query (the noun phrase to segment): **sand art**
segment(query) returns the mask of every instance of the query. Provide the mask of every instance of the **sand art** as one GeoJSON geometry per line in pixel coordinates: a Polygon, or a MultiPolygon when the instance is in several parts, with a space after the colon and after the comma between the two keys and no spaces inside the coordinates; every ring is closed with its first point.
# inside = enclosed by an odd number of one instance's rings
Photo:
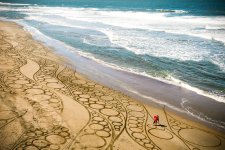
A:
{"type": "Polygon", "coordinates": [[[85,78],[74,70],[62,64],[57,56],[53,55],[51,51],[32,39],[31,36],[20,27],[12,23],[1,22],[0,25],[0,149],[3,150],[9,149],[46,150],[50,149],[54,150],[61,149],[86,149],[90,150],[99,149],[128,149],[136,150],[143,149],[158,150],[163,149],[167,150],[184,149],[194,150],[205,149],[225,149],[225,139],[222,135],[200,128],[190,125],[178,119],[174,116],[168,113],[165,108],[157,109],[147,105],[142,104],[118,92],[98,84],[85,78]],[[161,125],[154,126],[152,116],[159,113],[161,125]]]}

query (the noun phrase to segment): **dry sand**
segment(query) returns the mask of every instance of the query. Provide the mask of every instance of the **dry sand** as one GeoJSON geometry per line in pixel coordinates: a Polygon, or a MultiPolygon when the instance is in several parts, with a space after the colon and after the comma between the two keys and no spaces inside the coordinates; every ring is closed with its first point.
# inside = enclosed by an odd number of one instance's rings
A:
{"type": "Polygon", "coordinates": [[[0,150],[15,149],[27,149],[31,150],[46,149],[96,149],[135,150],[148,149],[179,150],[183,149],[198,150],[198,149],[221,150],[225,150],[225,141],[224,134],[219,133],[201,125],[169,113],[163,108],[155,108],[149,105],[143,104],[121,93],[105,87],[87,79],[72,69],[62,63],[63,61],[50,50],[37,41],[33,40],[30,34],[24,31],[21,27],[14,23],[6,22],[0,22],[0,150]],[[159,113],[161,125],[153,126],[153,121],[152,116],[159,113]]]}

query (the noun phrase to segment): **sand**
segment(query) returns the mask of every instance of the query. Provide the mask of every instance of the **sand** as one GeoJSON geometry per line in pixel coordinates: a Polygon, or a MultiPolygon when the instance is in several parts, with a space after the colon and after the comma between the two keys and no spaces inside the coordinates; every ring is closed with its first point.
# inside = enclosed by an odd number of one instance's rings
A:
{"type": "Polygon", "coordinates": [[[144,104],[127,96],[122,93],[103,86],[93,81],[88,80],[85,76],[80,74],[66,64],[65,60],[55,54],[53,50],[32,39],[31,35],[25,31],[19,25],[9,22],[0,22],[0,150],[15,149],[26,149],[31,150],[46,149],[88,149],[92,150],[96,149],[135,150],[149,149],[178,150],[185,149],[196,150],[200,149],[219,150],[225,150],[225,139],[223,133],[219,133],[202,125],[170,113],[164,107],[156,108],[148,104],[144,104]],[[158,114],[160,118],[160,124],[156,126],[153,125],[153,115],[158,114]]]}

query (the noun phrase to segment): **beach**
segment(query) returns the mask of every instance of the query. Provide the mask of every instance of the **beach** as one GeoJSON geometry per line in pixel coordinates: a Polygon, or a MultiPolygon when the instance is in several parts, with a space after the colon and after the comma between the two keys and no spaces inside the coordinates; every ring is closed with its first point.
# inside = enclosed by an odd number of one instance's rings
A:
{"type": "Polygon", "coordinates": [[[225,4],[218,0],[206,0],[203,2],[195,1],[189,2],[188,7],[184,6],[185,0],[176,0],[172,3],[168,0],[162,2],[156,1],[153,3],[148,0],[142,0],[141,4],[134,1],[128,0],[120,2],[116,0],[109,1],[95,0],[93,3],[88,0],[70,2],[69,0],[51,2],[43,0],[30,0],[29,3],[15,0],[4,2],[0,2],[0,20],[5,21],[12,21],[22,26],[24,30],[30,33],[35,40],[40,42],[51,49],[59,56],[67,59],[66,64],[87,78],[109,88],[119,91],[144,103],[160,107],[165,107],[166,110],[214,129],[221,132],[225,132],[225,111],[225,41],[224,37],[225,33],[225,4]],[[202,5],[208,6],[203,8],[202,5]]]}
{"type": "Polygon", "coordinates": [[[156,107],[141,100],[132,98],[119,91],[109,88],[89,79],[85,76],[79,73],[75,68],[79,68],[76,64],[72,64],[69,60],[55,53],[54,49],[47,47],[40,42],[34,40],[28,32],[23,30],[23,27],[11,22],[5,22],[1,21],[0,24],[0,54],[0,112],[0,149],[29,149],[31,150],[42,149],[129,149],[138,150],[145,149],[163,149],[167,150],[184,149],[210,149],[223,150],[225,147],[225,137],[223,132],[219,132],[203,125],[174,113],[167,111],[166,106],[160,105],[156,107]],[[153,125],[153,115],[159,115],[159,125],[153,125]]]}

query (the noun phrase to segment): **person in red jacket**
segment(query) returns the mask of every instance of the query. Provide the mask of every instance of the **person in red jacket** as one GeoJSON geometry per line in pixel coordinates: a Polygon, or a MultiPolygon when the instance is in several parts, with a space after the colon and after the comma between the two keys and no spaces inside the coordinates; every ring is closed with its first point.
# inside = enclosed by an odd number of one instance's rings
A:
{"type": "Polygon", "coordinates": [[[159,116],[158,115],[154,115],[153,120],[154,120],[153,124],[155,124],[159,123],[159,116]]]}

